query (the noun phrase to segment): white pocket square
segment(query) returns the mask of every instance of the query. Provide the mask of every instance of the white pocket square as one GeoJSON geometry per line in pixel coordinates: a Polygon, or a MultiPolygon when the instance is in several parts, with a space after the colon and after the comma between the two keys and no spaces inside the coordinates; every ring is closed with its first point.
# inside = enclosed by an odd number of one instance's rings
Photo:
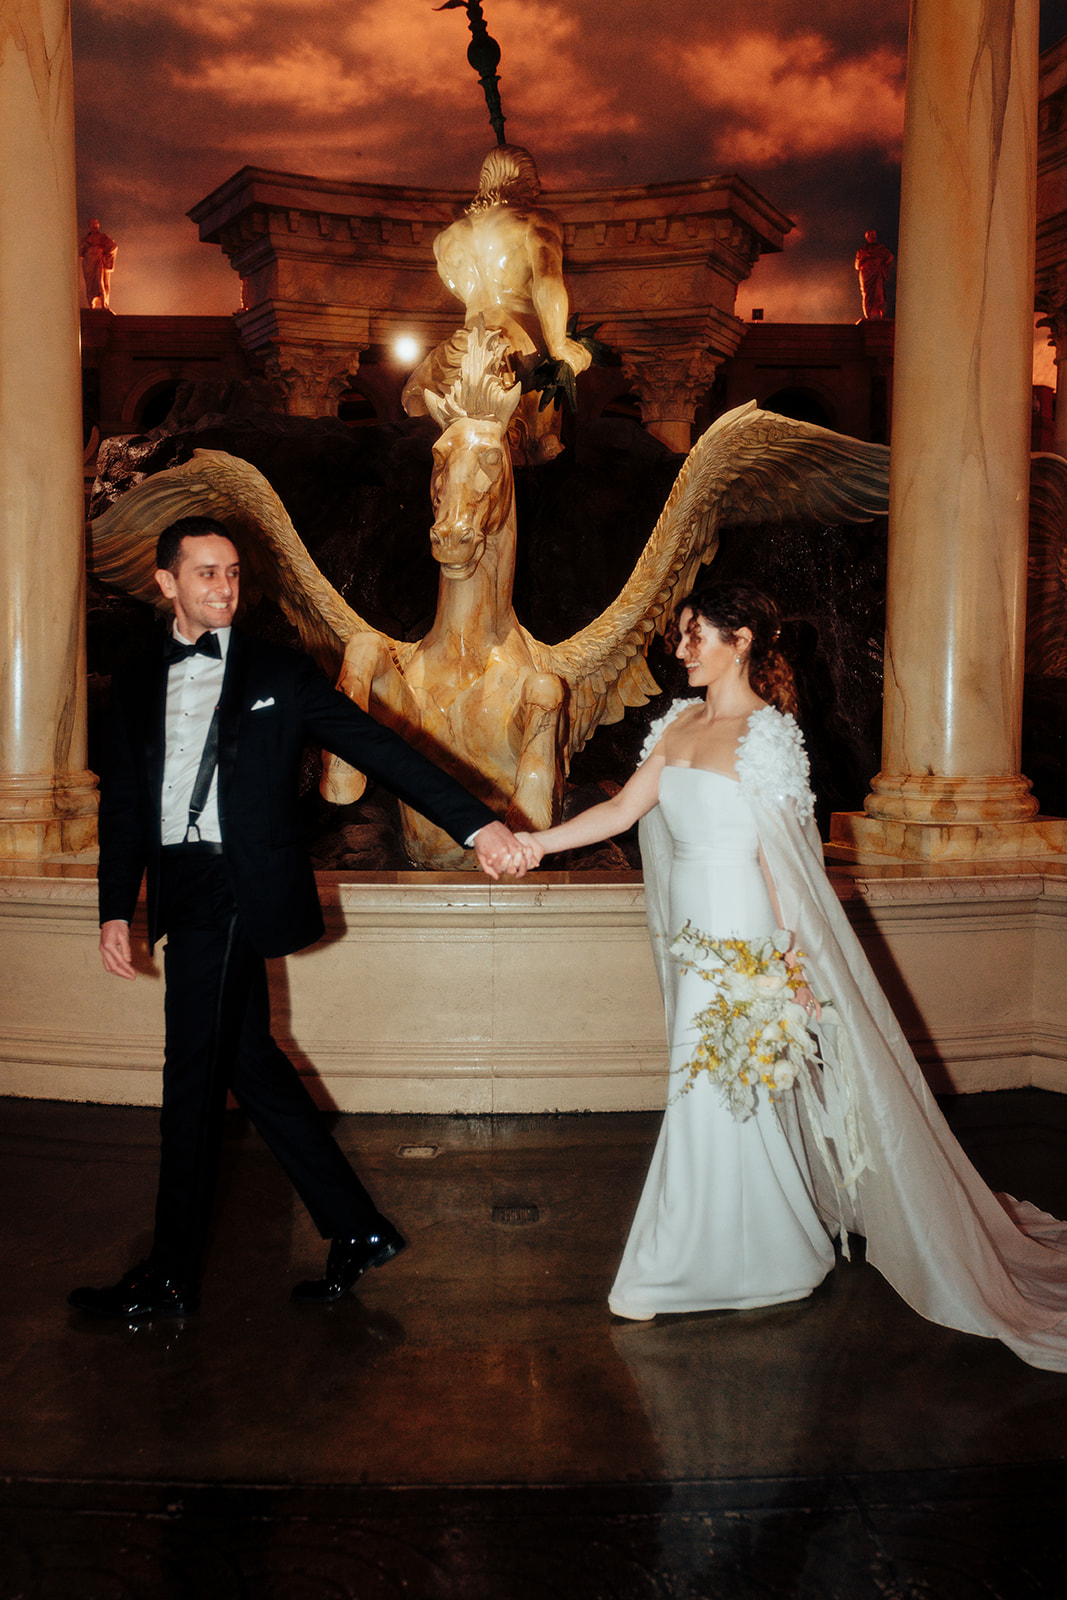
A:
{"type": "Polygon", "coordinates": [[[274,696],[269,698],[257,700],[250,709],[256,711],[273,706],[275,703],[274,696]]]}

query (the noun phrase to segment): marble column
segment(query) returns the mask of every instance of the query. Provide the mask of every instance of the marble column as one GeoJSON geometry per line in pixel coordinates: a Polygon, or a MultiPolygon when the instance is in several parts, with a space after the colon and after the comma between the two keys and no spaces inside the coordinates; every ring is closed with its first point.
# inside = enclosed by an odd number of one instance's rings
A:
{"type": "Polygon", "coordinates": [[[0,139],[5,167],[0,192],[0,556],[0,857],[30,859],[86,849],[95,842],[96,781],[87,770],[84,571],[77,239],[70,28],[68,0],[0,0],[0,139]]]}
{"type": "Polygon", "coordinates": [[[1037,804],[1020,770],[1034,278],[1038,0],[913,0],[908,64],[896,327],[882,770],[873,781],[863,814],[835,817],[831,840],[862,855],[936,859],[1028,856],[1066,848],[1065,824],[1035,818],[1037,804]]]}
{"type": "Polygon", "coordinates": [[[626,353],[623,357],[623,371],[641,400],[642,420],[647,431],[675,452],[688,453],[692,444],[692,430],[697,406],[712,384],[721,356],[697,345],[687,344],[626,353]]]}

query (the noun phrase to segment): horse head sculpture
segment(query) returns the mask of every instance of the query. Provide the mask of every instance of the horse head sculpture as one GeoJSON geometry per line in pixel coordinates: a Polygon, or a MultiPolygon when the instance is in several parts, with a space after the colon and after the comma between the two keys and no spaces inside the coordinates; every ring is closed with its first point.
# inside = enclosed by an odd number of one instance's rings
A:
{"type": "Polygon", "coordinates": [[[505,384],[508,345],[497,329],[486,334],[483,327],[478,338],[470,340],[459,380],[446,395],[425,394],[427,409],[442,431],[433,448],[431,495],[436,520],[430,532],[431,550],[445,580],[460,581],[470,577],[488,549],[502,533],[514,535],[514,483],[506,437],[508,425],[522,395],[519,383],[505,384]]]}

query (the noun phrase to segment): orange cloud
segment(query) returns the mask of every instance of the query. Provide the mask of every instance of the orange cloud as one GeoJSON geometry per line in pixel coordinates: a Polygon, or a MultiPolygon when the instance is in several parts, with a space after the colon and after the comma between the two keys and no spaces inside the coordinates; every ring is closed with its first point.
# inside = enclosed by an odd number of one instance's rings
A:
{"type": "MultiPolygon", "coordinates": [[[[436,15],[430,5],[397,4],[395,0],[373,0],[354,15],[348,9],[339,36],[351,54],[387,97],[410,94],[446,99],[467,88],[466,78],[474,78],[464,56],[470,37],[463,13],[436,15]]],[[[500,31],[494,18],[494,33],[499,39],[500,31]]]]}
{"type": "MultiPolygon", "coordinates": [[[[376,0],[334,30],[322,24],[337,13],[331,6],[316,8],[314,35],[295,39],[290,28],[279,33],[276,6],[264,6],[274,25],[269,32],[246,26],[252,0],[233,0],[201,27],[199,7],[186,7],[189,29],[213,34],[211,44],[173,69],[173,84],[189,94],[208,93],[231,107],[331,121],[356,111],[369,113],[370,125],[360,122],[359,146],[387,144],[387,137],[375,127],[403,125],[413,103],[437,108],[432,118],[442,130],[454,130],[456,115],[484,119],[479,87],[465,56],[469,35],[463,17],[436,16],[429,7],[416,10],[392,0],[376,0]],[[217,47],[224,37],[233,48],[217,47]]],[[[509,135],[522,142],[522,129],[537,130],[542,151],[594,132],[597,137],[636,129],[639,120],[629,108],[614,108],[612,92],[597,83],[585,62],[575,21],[556,5],[499,4],[492,23],[503,52],[501,91],[509,135]],[[508,62],[522,62],[522,72],[508,71],[508,62]]],[[[305,133],[286,126],[277,131],[291,146],[305,143],[305,133]]],[[[236,124],[247,140],[248,127],[236,124]]]]}
{"type": "Polygon", "coordinates": [[[889,156],[898,157],[902,143],[904,104],[904,57],[883,45],[860,57],[836,59],[830,43],[814,33],[797,38],[777,38],[765,33],[742,34],[728,44],[696,46],[677,60],[678,70],[694,96],[711,111],[726,115],[727,124],[712,136],[718,161],[743,167],[765,167],[786,159],[809,158],[864,145],[877,147],[889,156]]]}
{"type": "Polygon", "coordinates": [[[221,55],[189,72],[176,70],[172,79],[179,89],[210,91],[235,107],[252,105],[262,110],[269,106],[275,112],[287,110],[316,115],[349,113],[376,98],[377,90],[362,72],[356,75],[339,56],[307,41],[272,56],[251,56],[238,52],[221,55]]]}

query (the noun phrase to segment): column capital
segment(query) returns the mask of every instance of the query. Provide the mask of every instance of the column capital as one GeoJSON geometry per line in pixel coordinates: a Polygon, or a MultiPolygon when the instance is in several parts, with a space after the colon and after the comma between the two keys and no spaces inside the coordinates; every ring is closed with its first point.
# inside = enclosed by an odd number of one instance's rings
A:
{"type": "Polygon", "coordinates": [[[1034,301],[1035,309],[1052,317],[1061,317],[1067,310],[1067,263],[1059,262],[1037,272],[1035,279],[1034,301]]]}
{"type": "Polygon", "coordinates": [[[1048,343],[1055,351],[1056,364],[1067,357],[1067,265],[1059,264],[1038,275],[1035,290],[1035,309],[1044,313],[1036,326],[1048,329],[1048,343]]]}
{"type": "Polygon", "coordinates": [[[623,358],[623,372],[641,400],[643,421],[649,432],[676,451],[688,453],[697,405],[712,383],[723,356],[705,347],[689,343],[628,352],[623,358]]]}
{"type": "Polygon", "coordinates": [[[279,341],[268,344],[264,369],[267,379],[283,400],[288,415],[306,417],[336,416],[338,402],[359,370],[359,351],[350,348],[342,350],[331,348],[319,341],[307,342],[279,341]]]}

